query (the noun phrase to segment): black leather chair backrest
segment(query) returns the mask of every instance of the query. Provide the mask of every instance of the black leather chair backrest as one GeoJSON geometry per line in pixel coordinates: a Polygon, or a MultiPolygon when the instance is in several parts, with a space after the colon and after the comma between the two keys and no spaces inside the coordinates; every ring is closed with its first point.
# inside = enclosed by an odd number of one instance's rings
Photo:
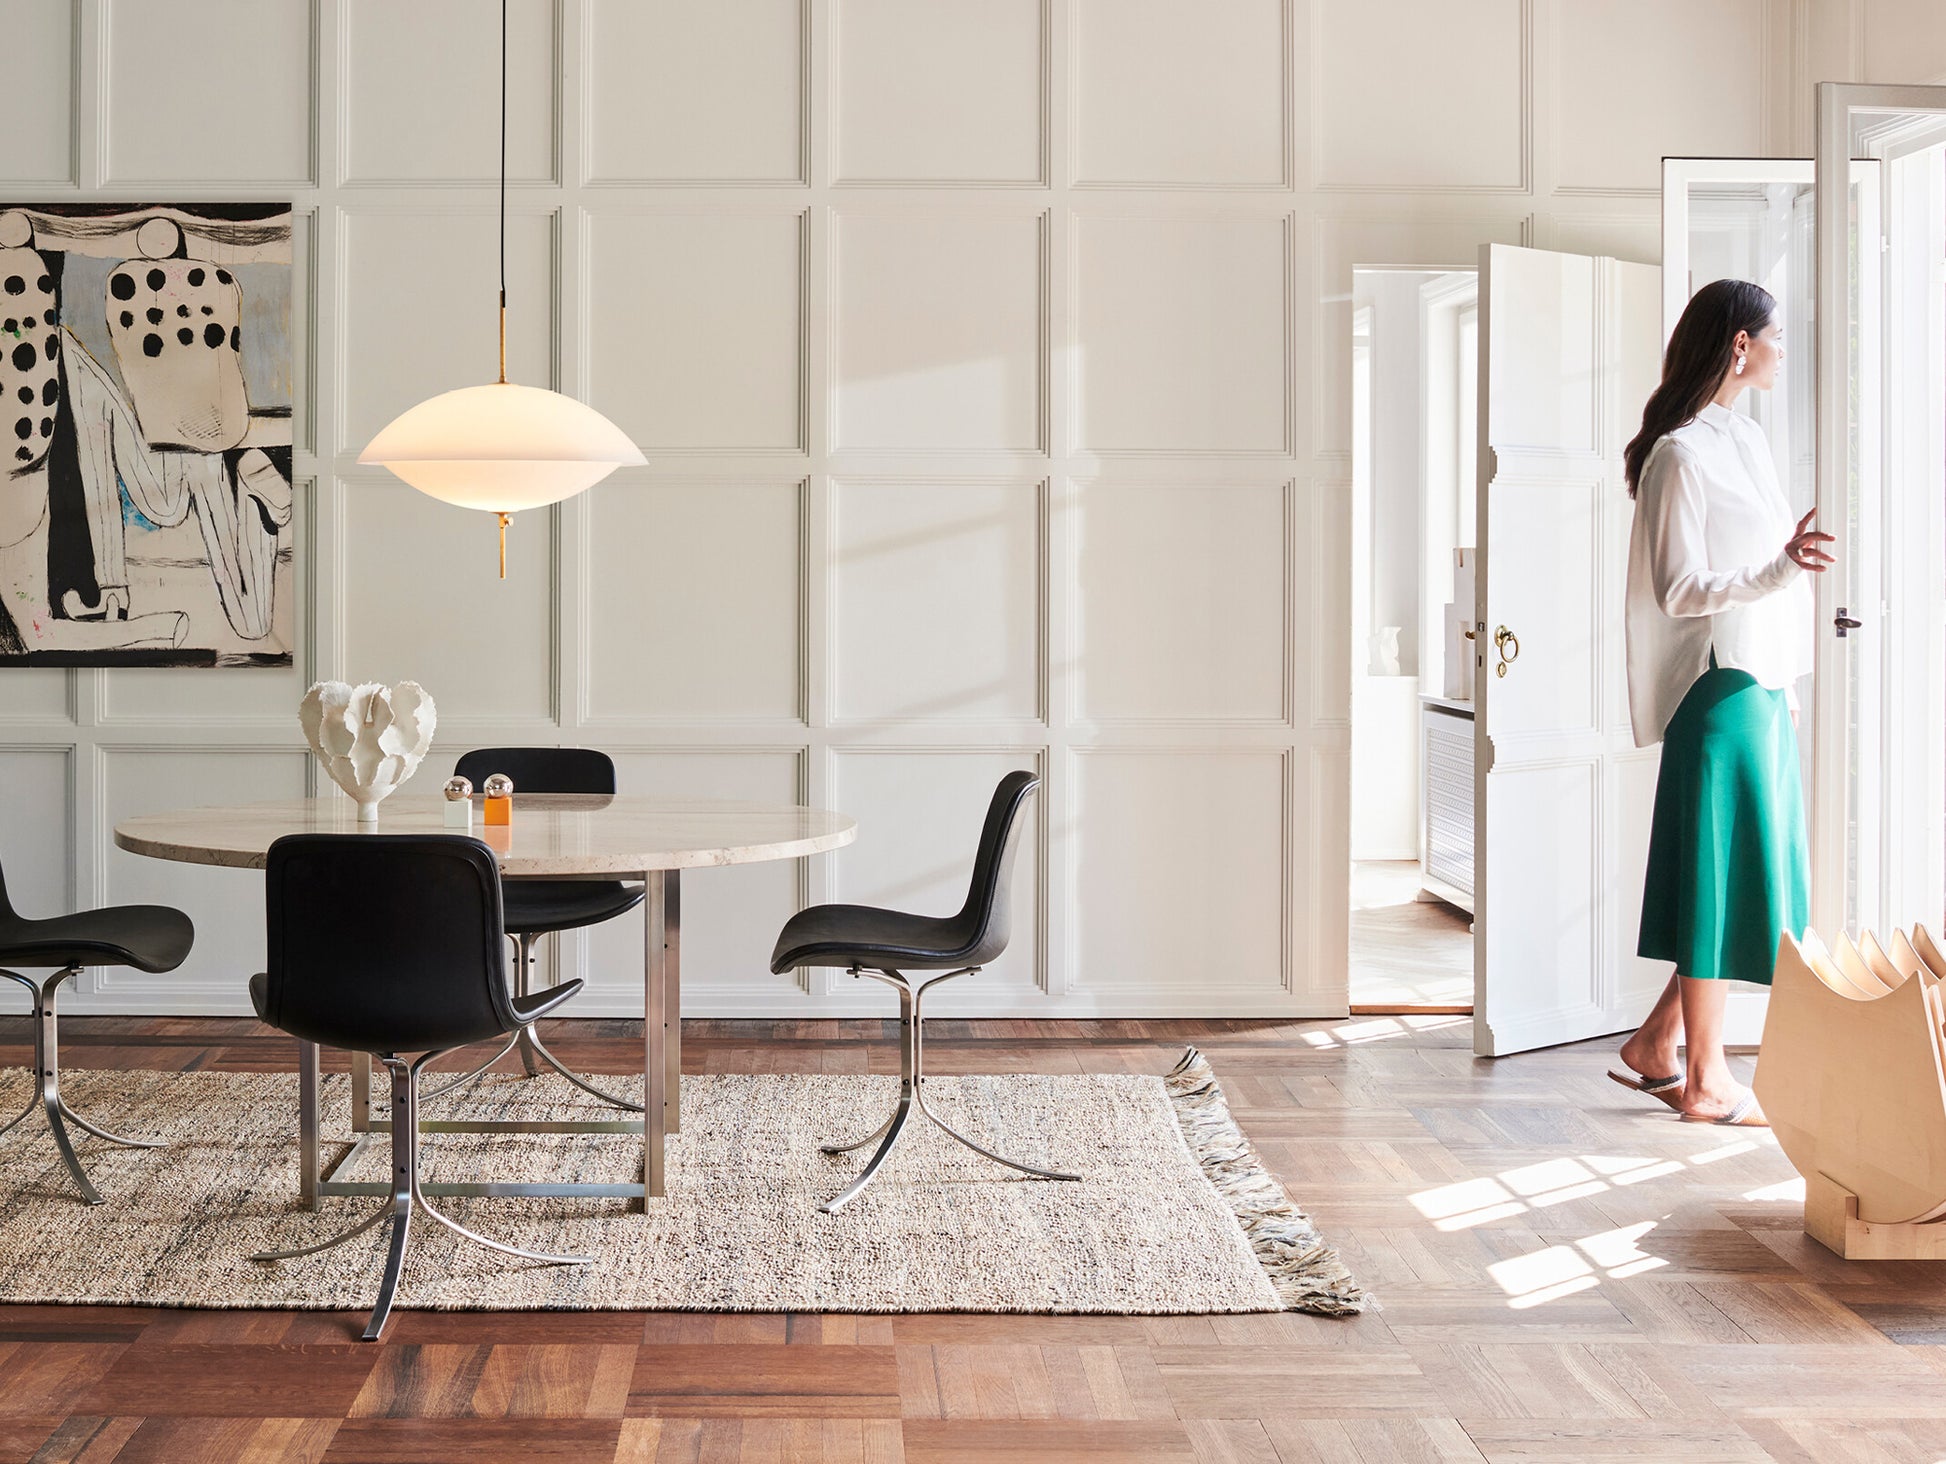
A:
{"type": "Polygon", "coordinates": [[[613,794],[617,792],[615,767],[611,756],[597,749],[537,747],[484,748],[463,754],[455,768],[455,775],[468,778],[479,793],[488,775],[503,773],[512,778],[516,793],[613,794]]]}
{"type": "Polygon", "coordinates": [[[507,981],[500,877],[492,852],[478,839],[457,835],[301,834],[282,837],[270,846],[266,870],[267,968],[262,1015],[267,1022],[299,1038],[335,1047],[385,1053],[418,1052],[482,1041],[517,1028],[507,981]]]}
{"type": "Polygon", "coordinates": [[[1038,790],[1041,781],[1033,772],[1017,771],[1007,774],[995,789],[984,823],[966,903],[957,918],[968,930],[973,949],[963,958],[968,965],[981,965],[997,957],[1007,947],[1011,928],[1011,875],[1023,820],[1020,816],[1029,798],[1038,790]]]}

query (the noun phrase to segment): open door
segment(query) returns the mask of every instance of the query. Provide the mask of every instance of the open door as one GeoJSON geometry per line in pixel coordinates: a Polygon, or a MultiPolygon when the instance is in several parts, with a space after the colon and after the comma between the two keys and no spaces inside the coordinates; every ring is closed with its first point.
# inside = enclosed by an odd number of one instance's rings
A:
{"type": "Polygon", "coordinates": [[[1660,375],[1660,273],[1655,267],[1495,244],[1482,248],[1479,280],[1480,408],[1475,638],[1476,798],[1475,1050],[1497,1056],[1631,1028],[1647,1010],[1666,973],[1634,955],[1658,753],[1634,748],[1627,705],[1622,612],[1631,506],[1624,484],[1621,454],[1660,375]]]}
{"type": "MultiPolygon", "coordinates": [[[[1778,300],[1788,361],[1775,391],[1744,391],[1735,408],[1759,426],[1770,446],[1776,471],[1796,519],[1814,506],[1815,277],[1814,180],[1812,159],[1667,157],[1663,159],[1662,244],[1662,340],[1666,342],[1695,291],[1724,277],[1748,280],[1765,287],[1778,300]]],[[[1769,992],[1758,986],[1730,983],[1723,1038],[1729,1044],[1754,1046],[1762,1039],[1769,992]]],[[[1807,790],[1811,782],[1812,729],[1817,724],[1815,679],[1799,683],[1802,701],[1801,770],[1807,790]]],[[[1869,185],[1869,165],[1858,165],[1860,187],[1869,185]]]]}
{"type": "Polygon", "coordinates": [[[1937,922],[1946,898],[1946,412],[1946,87],[1893,87],[1820,84],[1815,179],[1817,286],[1816,498],[1820,527],[1836,535],[1835,562],[1817,581],[1817,702],[1811,786],[1812,919],[1827,941],[1846,929],[1887,930],[1916,921],[1937,922]]]}

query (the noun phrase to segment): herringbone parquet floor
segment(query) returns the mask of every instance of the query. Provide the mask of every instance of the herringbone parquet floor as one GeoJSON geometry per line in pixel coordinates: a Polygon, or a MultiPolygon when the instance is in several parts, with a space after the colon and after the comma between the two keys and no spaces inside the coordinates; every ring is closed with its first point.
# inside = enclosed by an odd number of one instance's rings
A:
{"type": "MultiPolygon", "coordinates": [[[[697,1314],[399,1314],[384,1345],[360,1345],[347,1315],[0,1307],[0,1458],[57,1461],[856,1461],[957,1464],[1076,1460],[1273,1464],[1652,1459],[1917,1464],[1946,1457],[1946,1264],[1843,1264],[1801,1236],[1790,1171],[1766,1134],[1687,1125],[1605,1080],[1606,1044],[1485,1062],[1472,1057],[1464,1018],[1297,1023],[940,1023],[929,1044],[938,1071],[1163,1071],[1190,1040],[1209,1052],[1246,1131],[1385,1306],[1346,1323],[1310,1317],[732,1316],[697,1314]]],[[[290,1044],[249,1021],[99,1019],[65,1024],[70,1067],[261,1068],[287,1064],[290,1044]]],[[[689,1023],[689,1071],[895,1071],[896,1051],[880,1023],[689,1023]]],[[[554,1050],[593,1070],[624,1071],[638,1049],[628,1023],[578,1022],[548,1032],[554,1050]]],[[[24,1022],[0,1021],[0,1063],[26,1061],[24,1022]]]]}

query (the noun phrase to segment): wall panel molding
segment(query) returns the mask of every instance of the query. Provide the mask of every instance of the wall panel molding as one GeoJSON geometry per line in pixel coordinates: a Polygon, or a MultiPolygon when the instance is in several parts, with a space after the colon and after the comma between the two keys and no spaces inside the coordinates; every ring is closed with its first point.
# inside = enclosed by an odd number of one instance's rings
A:
{"type": "MultiPolygon", "coordinates": [[[[367,0],[291,0],[247,15],[268,59],[225,95],[237,125],[208,125],[209,103],[116,65],[165,24],[149,0],[33,0],[32,34],[69,38],[42,91],[52,112],[0,185],[11,198],[251,199],[293,206],[297,658],[290,673],[0,672],[0,845],[16,810],[70,860],[43,897],[93,905],[137,884],[207,902],[195,872],[115,854],[110,823],[135,779],[172,768],[184,801],[215,801],[222,786],[318,789],[293,710],[312,679],[417,676],[442,706],[438,740],[419,777],[433,787],[462,749],[506,741],[603,745],[657,786],[782,789],[821,807],[866,797],[859,843],[692,904],[690,1015],[888,1015],[884,995],[825,971],[771,978],[748,928],[785,904],[867,894],[901,849],[929,899],[962,876],[975,829],[917,806],[963,799],[1003,764],[1040,768],[1033,902],[1015,965],[945,1008],[1013,1017],[1343,1015],[1348,907],[1349,299],[1353,267],[1470,268],[1487,241],[1654,258],[1655,190],[1627,175],[1665,133],[1689,153],[1809,141],[1810,82],[1883,65],[1924,0],[1724,0],[1761,80],[1732,106],[1659,110],[1639,86],[1598,107],[1562,79],[1564,22],[1562,0],[1499,0],[1463,50],[1418,45],[1452,73],[1429,96],[1498,88],[1479,116],[1385,92],[1400,63],[1334,41],[1392,13],[1457,24],[1437,0],[1243,0],[1189,52],[1171,42],[1166,0],[1020,0],[1004,39],[955,51],[921,6],[885,22],[862,115],[914,136],[844,158],[840,43],[851,0],[765,0],[730,9],[645,0],[520,0],[530,35],[550,32],[552,96],[532,104],[508,197],[514,379],[566,389],[648,433],[647,463],[560,507],[515,519],[509,580],[493,578],[493,521],[433,503],[355,457],[381,413],[493,374],[495,184],[472,174],[495,118],[458,116],[415,155],[414,118],[461,95],[429,64],[422,95],[360,84],[357,55],[384,40],[367,0]],[[1117,945],[1101,925],[1142,881],[1176,877],[1219,913],[1216,968],[1181,958],[1180,929],[1117,945]],[[904,102],[895,56],[908,33],[936,43],[923,68],[1000,120],[993,137],[954,138],[933,96],[904,102]],[[1138,811],[1207,840],[1216,873],[1184,872],[1180,848],[1118,848],[1116,830],[1138,811]],[[58,798],[29,797],[13,754],[66,760],[58,798]],[[1143,641],[1179,595],[1210,629],[1143,641]],[[682,306],[678,340],[639,336],[654,300],[682,306]],[[897,680],[905,643],[946,659],[897,680]],[[874,241],[886,264],[861,280],[843,268],[874,241]],[[1427,111],[1465,146],[1424,147],[1427,111]],[[1183,788],[1211,790],[1207,828],[1183,788]]],[[[212,912],[206,969],[81,992],[76,1010],[240,1012],[253,912],[233,930],[212,912]]],[[[599,979],[583,1010],[626,1016],[635,985],[608,944],[575,937],[557,958],[599,979]]],[[[187,25],[229,13],[211,0],[170,0],[187,25]]],[[[250,907],[251,877],[234,875],[230,903],[250,907]]]]}

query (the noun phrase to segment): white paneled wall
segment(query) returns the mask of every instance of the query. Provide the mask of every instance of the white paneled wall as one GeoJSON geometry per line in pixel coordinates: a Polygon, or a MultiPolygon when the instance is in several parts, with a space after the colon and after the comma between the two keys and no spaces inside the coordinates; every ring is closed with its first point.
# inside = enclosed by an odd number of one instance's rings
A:
{"type": "MultiPolygon", "coordinates": [[[[817,864],[700,872],[685,879],[686,1003],[691,1014],[882,1012],[838,973],[773,977],[765,962],[777,925],[808,898],[955,906],[986,794],[1005,768],[1037,767],[1047,779],[1021,861],[1016,945],[947,1009],[1004,1013],[1328,1014],[1345,1009],[1350,281],[1354,265],[1469,267],[1489,239],[1652,258],[1659,153],[1785,152],[1807,135],[1811,80],[1946,71],[1936,0],[738,0],[512,0],[509,257],[511,375],[585,396],[628,429],[651,460],[555,511],[519,516],[499,582],[490,520],[437,504],[354,460],[367,437],[403,405],[494,371],[497,6],[484,0],[6,0],[0,30],[9,76],[0,194],[26,199],[288,198],[297,212],[299,664],[292,672],[0,672],[0,856],[25,906],[163,899],[192,910],[201,938],[180,974],[96,982],[78,1004],[98,1010],[238,1011],[262,946],[256,876],[155,864],[112,849],[112,822],[146,808],[291,795],[313,785],[292,710],[315,677],[423,679],[442,709],[429,787],[467,746],[523,739],[609,747],[628,790],[814,802],[858,817],[858,844],[817,864]]],[[[582,1012],[629,1012],[641,937],[627,923],[561,943],[560,959],[592,980],[582,1012]]]]}

